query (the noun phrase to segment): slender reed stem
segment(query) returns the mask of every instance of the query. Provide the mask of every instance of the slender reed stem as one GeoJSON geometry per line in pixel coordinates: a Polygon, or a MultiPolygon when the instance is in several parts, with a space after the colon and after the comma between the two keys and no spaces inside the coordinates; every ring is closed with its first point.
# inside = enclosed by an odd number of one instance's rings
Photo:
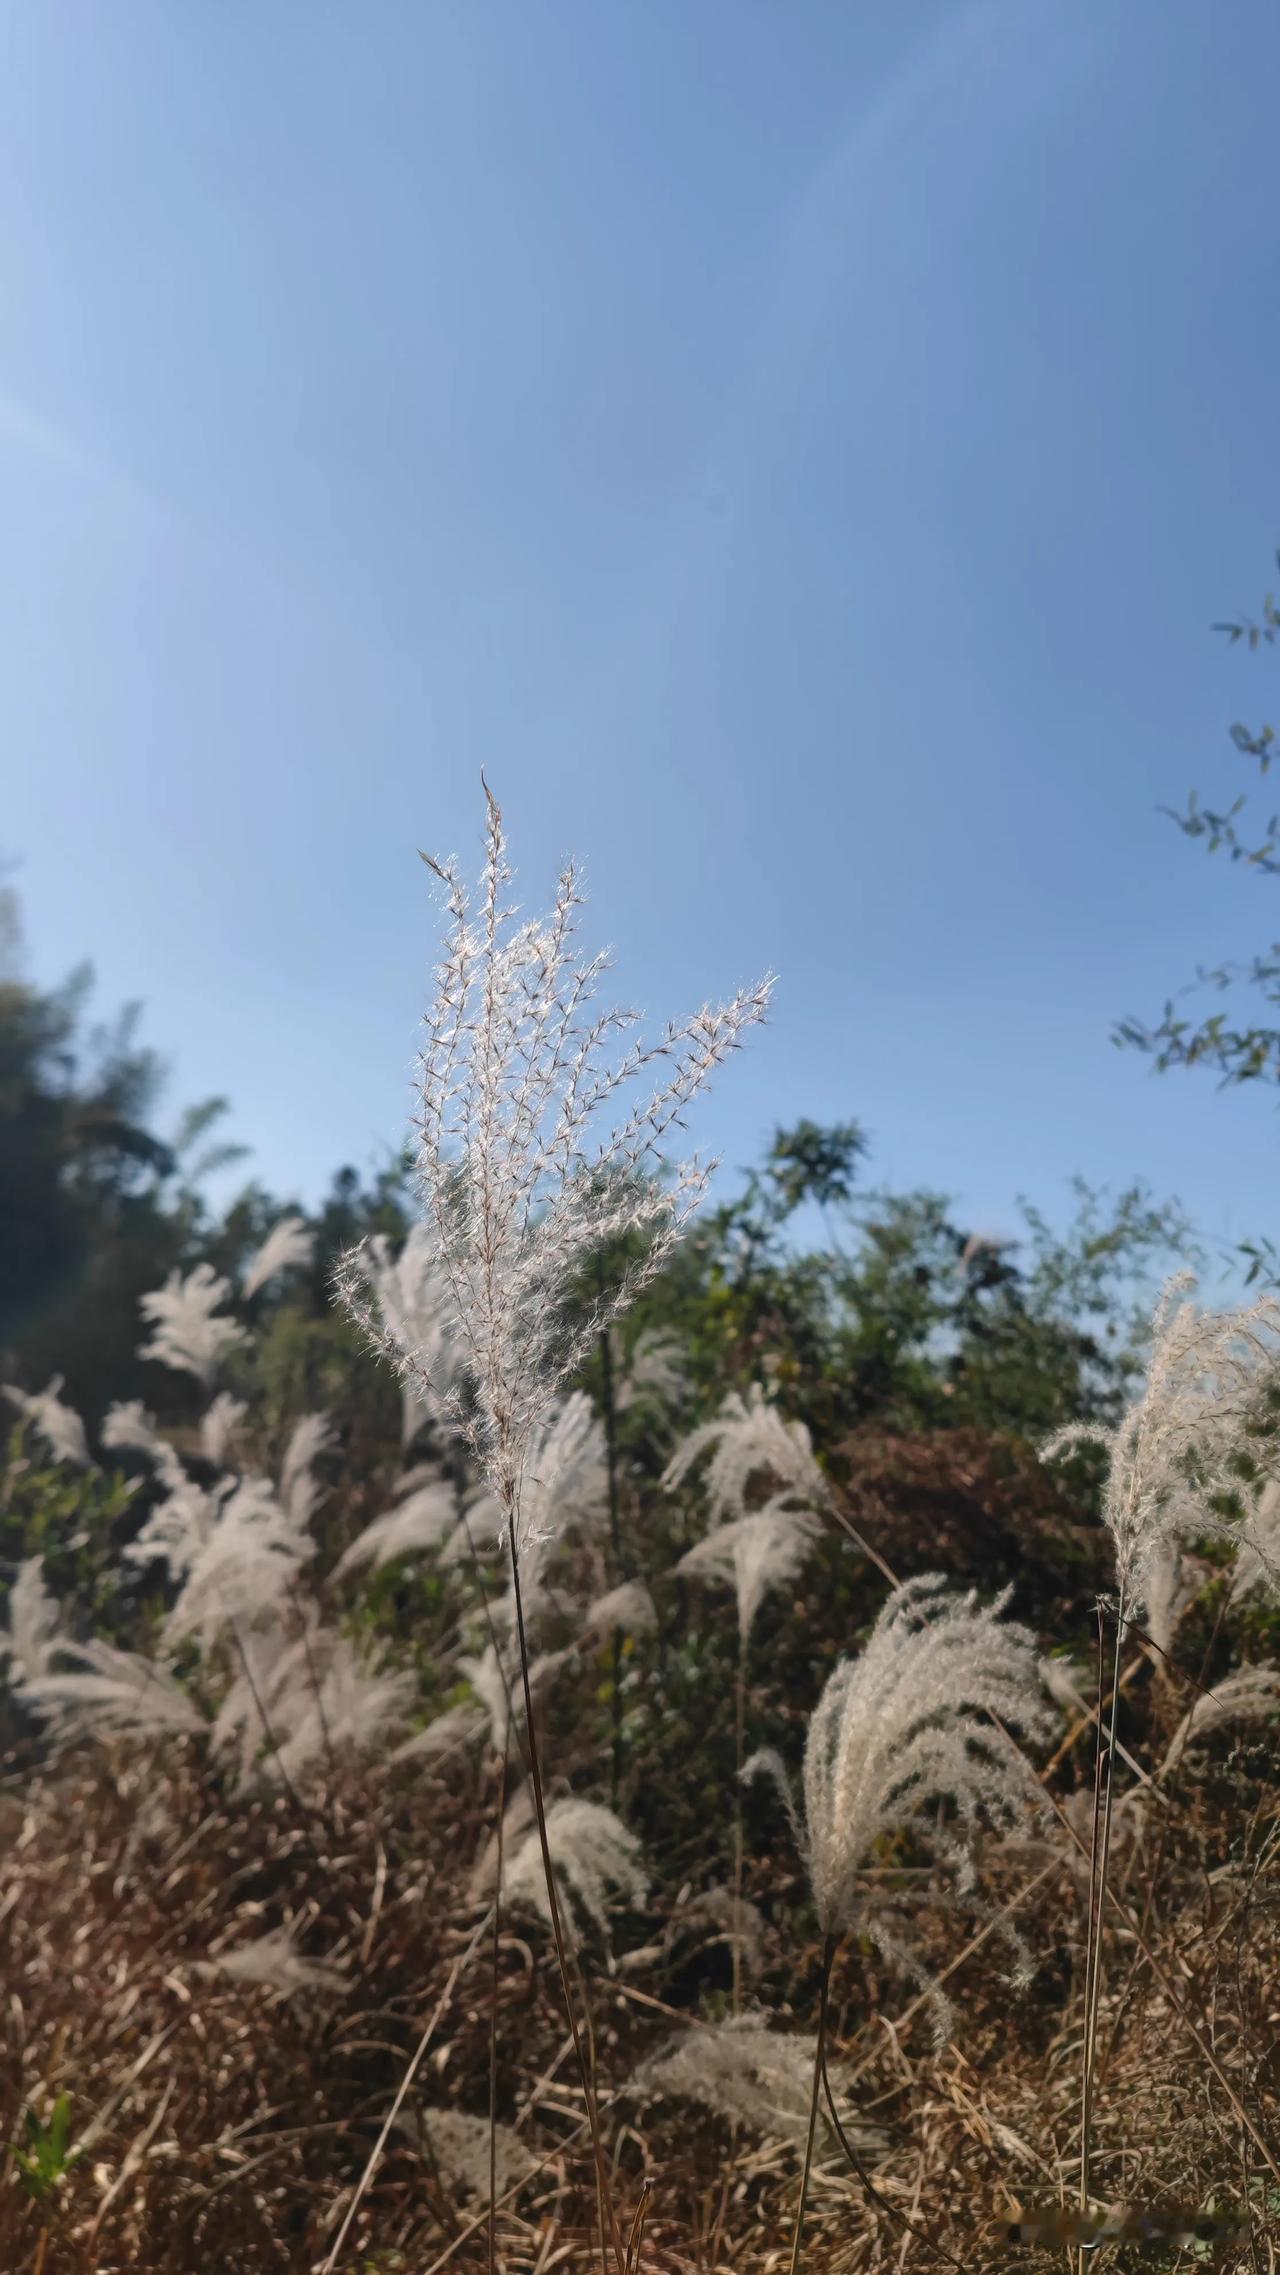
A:
{"type": "Polygon", "coordinates": [[[510,1525],[509,1545],[531,1780],[551,1924],[569,2025],[589,2117],[596,2174],[603,2268],[608,2275],[607,2233],[620,2275],[625,2260],[609,2186],[591,2070],[576,2014],[556,1880],[548,1841],[540,1759],[533,1709],[518,1553],[514,1523],[510,1525]]]}
{"type": "Polygon", "coordinates": [[[733,1879],[732,1954],[732,2014],[736,2019],[741,2007],[742,1914],[744,1867],[743,1773],[745,1744],[745,1716],[747,1639],[740,1627],[735,1696],[735,1795],[733,1879]]]}
{"type": "Polygon", "coordinates": [[[451,1999],[461,1974],[478,1947],[490,1923],[491,1914],[486,1912],[455,1963],[405,2072],[395,2098],[362,2174],[321,2275],[333,2275],[345,2240],[376,2169],[393,2125],[437,2027],[451,1999]]]}
{"type": "MultiPolygon", "coordinates": [[[[1119,1699],[1120,1657],[1125,1620],[1125,1591],[1122,1583],[1118,1597],[1109,1725],[1105,1746],[1100,1745],[1100,1772],[1102,1780],[1101,1850],[1097,1856],[1097,1795],[1095,1791],[1096,1912],[1094,1904],[1094,1875],[1091,1862],[1091,1917],[1093,1921],[1093,1962],[1091,1983],[1087,1984],[1082,2086],[1080,2210],[1088,2209],[1093,2089],[1103,1963],[1103,1926],[1107,1893],[1114,1790],[1113,1772],[1119,1699]]],[[[1088,2262],[1083,2249],[1079,2260],[1082,2275],[1088,2262]]],[[[1100,1612],[1099,1636],[1100,1652],[1102,1644],[1102,1625],[1100,1612]]],[[[1099,1695],[1103,1691],[1100,1666],[1099,1695]]]]}
{"type": "MultiPolygon", "coordinates": [[[[1280,2160],[1251,2117],[1221,2063],[1210,2038],[1198,2028],[1175,1981],[1142,1930],[1140,1921],[1116,1889],[1106,1888],[1107,1900],[1125,1929],[1132,1936],[1160,1986],[1171,2009],[1223,2091],[1238,2122],[1249,2137],[1276,2182],[1280,2185],[1280,2160]]],[[[1083,1857],[1087,1854],[1083,1839],[1051,1795],[1049,1800],[1066,1834],[1083,1857]]]]}
{"type": "Polygon", "coordinates": [[[489,2189],[488,2264],[489,2275],[496,2275],[496,2223],[498,2203],[497,2170],[498,1999],[501,1909],[504,1857],[506,1789],[510,1746],[510,1716],[508,1712],[499,1771],[496,1830],[497,1849],[494,1890],[489,2063],[489,2189]]]}
{"type": "Polygon", "coordinates": [[[821,2060],[822,2085],[830,2119],[838,2144],[871,2200],[908,2234],[927,2244],[962,2275],[970,2275],[966,2263],[957,2258],[905,2214],[877,2189],[847,2136],[834,2099],[824,2049],[821,2060]]]}
{"type": "Polygon", "coordinates": [[[834,1935],[828,1935],[824,1946],[811,2101],[805,2151],[790,2264],[790,2275],[798,2275],[801,2258],[803,2231],[824,2065],[824,2051],[831,1971],[837,1940],[834,1935]]]}
{"type": "MultiPolygon", "coordinates": [[[[1090,1836],[1084,1995],[1085,2026],[1082,2050],[1080,2133],[1080,2211],[1087,2211],[1089,2198],[1089,2146],[1091,2137],[1093,2069],[1089,2030],[1100,1931],[1101,1903],[1098,1882],[1102,1801],[1104,1743],[1100,1705],[1096,1726],[1094,1786],[1090,1836]]],[[[1097,1687],[1100,1702],[1104,1691],[1105,1636],[1102,1602],[1097,1605],[1097,1687]]],[[[1084,2259],[1079,2259],[1079,2272],[1083,2275],[1084,2259]]]]}
{"type": "MultiPolygon", "coordinates": [[[[1146,1939],[1166,1851],[1173,1810],[1167,1807],[1162,1818],[1155,1856],[1144,1874],[1144,1889],[1139,1936],[1146,1939]]],[[[1124,2017],[1142,1959],[1140,1947],[1132,1958],[1124,1992],[1116,2003],[1116,2011],[1107,2047],[1098,2067],[1105,2072],[1114,2056],[1124,2017]]],[[[1209,1668],[1228,1602],[1225,1589],[1220,1598],[1213,1626],[1202,1659],[1198,1679],[1191,1684],[1197,1695],[1210,1695],[1206,1688],[1209,1668]]],[[[1177,1749],[1163,1769],[1159,1790],[1164,1791],[1179,1767],[1192,1733],[1195,1705],[1194,1700],[1190,1715],[1186,1718],[1177,1749]]]]}
{"type": "MultiPolygon", "coordinates": [[[[603,1416],[606,1456],[609,1524],[612,1562],[611,1586],[619,1586],[624,1578],[618,1468],[616,1389],[611,1338],[606,1325],[599,1337],[603,1416]]],[[[618,1805],[623,1765],[623,1727],[621,1685],[623,1635],[616,1623],[611,1635],[611,1693],[612,1739],[611,1798],[615,1811],[618,1805]]],[[[598,1264],[598,1282],[602,1300],[604,1295],[603,1263],[598,1264]]]]}

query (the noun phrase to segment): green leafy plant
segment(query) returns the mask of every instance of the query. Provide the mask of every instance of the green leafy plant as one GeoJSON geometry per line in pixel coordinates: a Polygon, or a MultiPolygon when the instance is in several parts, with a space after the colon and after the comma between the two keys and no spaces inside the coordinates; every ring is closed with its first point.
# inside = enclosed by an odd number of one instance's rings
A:
{"type": "Polygon", "coordinates": [[[70,2141],[71,2096],[64,2090],[57,2098],[46,2123],[30,2106],[25,2113],[29,2145],[28,2149],[15,2149],[14,2156],[22,2184],[33,2200],[44,2203],[51,2199],[83,2153],[83,2147],[70,2141]]]}

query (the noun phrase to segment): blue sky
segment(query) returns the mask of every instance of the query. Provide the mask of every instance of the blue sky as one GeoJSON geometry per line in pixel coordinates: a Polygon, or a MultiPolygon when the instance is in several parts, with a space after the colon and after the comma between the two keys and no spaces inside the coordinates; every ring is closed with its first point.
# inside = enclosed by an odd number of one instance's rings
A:
{"type": "Polygon", "coordinates": [[[1275,443],[1274,89],[1280,81],[1280,14],[1260,0],[918,0],[451,0],[6,4],[0,99],[0,696],[7,779],[0,830],[24,903],[31,971],[45,981],[92,955],[104,1008],[136,995],[174,1071],[168,1107],[221,1090],[267,1184],[311,1201],[343,1159],[366,1165],[402,1134],[437,916],[416,847],[479,855],[482,764],[504,804],[523,900],[542,904],[566,851],[586,864],[589,936],[616,949],[619,994],[661,1018],[773,967],[780,975],[771,1027],[729,1066],[693,1131],[731,1167],[755,1157],[778,1120],[858,1116],[872,1132],[874,1176],[949,1189],[983,1229],[1007,1229],[1019,1191],[1060,1214],[1071,1174],[1176,1192],[1215,1238],[1273,1232],[1280,1123],[1270,1098],[1151,1072],[1108,1040],[1119,1014],[1152,1014],[1198,963],[1249,953],[1273,934],[1271,885],[1209,860],[1154,809],[1237,786],[1228,722],[1267,715],[1275,665],[1228,652],[1210,622],[1259,602],[1280,536],[1275,443]]]}

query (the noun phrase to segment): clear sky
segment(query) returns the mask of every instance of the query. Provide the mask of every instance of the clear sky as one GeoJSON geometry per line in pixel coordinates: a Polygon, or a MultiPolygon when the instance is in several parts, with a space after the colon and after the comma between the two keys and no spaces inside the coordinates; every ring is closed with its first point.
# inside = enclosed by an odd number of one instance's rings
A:
{"type": "Polygon", "coordinates": [[[1274,886],[1209,860],[1154,809],[1237,785],[1228,722],[1267,715],[1276,665],[1227,652],[1210,622],[1259,602],[1280,536],[1275,138],[1280,12],[1263,0],[369,0],[5,1],[0,10],[0,692],[5,770],[0,839],[19,867],[32,974],[47,981],[90,954],[104,1009],[135,995],[174,1072],[168,1107],[221,1090],[267,1184],[312,1201],[343,1159],[365,1165],[404,1132],[416,1022],[429,990],[436,906],[414,847],[479,856],[482,764],[504,804],[524,902],[541,906],[565,851],[586,863],[588,937],[617,951],[619,995],[660,1017],[775,968],[773,1023],[725,1071],[694,1135],[733,1166],[755,1157],[778,1120],[858,1116],[873,1134],[876,1177],[949,1189],[984,1230],[1007,1228],[1020,1190],[1057,1213],[1072,1172],[1176,1192],[1215,1236],[1275,1232],[1280,1120],[1270,1098],[1152,1072],[1108,1040],[1116,1016],[1151,1014],[1194,968],[1270,940],[1274,886]]]}

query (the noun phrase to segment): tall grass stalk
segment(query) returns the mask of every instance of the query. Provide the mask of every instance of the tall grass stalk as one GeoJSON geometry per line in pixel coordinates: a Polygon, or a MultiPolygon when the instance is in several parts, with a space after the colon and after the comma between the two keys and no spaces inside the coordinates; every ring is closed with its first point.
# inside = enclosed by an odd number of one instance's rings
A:
{"type": "Polygon", "coordinates": [[[497,2115],[500,1937],[504,1852],[506,1795],[510,1747],[511,1719],[509,1709],[499,1767],[496,1827],[497,1846],[494,1888],[489,2059],[489,2200],[488,2265],[489,2275],[496,2275],[496,2224],[498,2204],[498,2142],[497,2115]]]}
{"type": "MultiPolygon", "coordinates": [[[[1124,1611],[1123,1588],[1118,1605],[1109,1726],[1105,1741],[1099,1714],[1095,1755],[1095,1782],[1091,1826],[1085,1990],[1085,2022],[1082,2051],[1079,2206],[1082,2213],[1089,2209],[1091,2141],[1097,2030],[1102,1971],[1103,1917],[1106,1901],[1112,1816],[1113,1779],[1124,1611]]],[[[1098,1699],[1104,1692],[1105,1631],[1101,1604],[1098,1609],[1098,1699]]],[[[1084,2275],[1087,2254],[1083,2246],[1079,2255],[1080,2275],[1084,2275]]]]}
{"type": "Polygon", "coordinates": [[[491,1925],[492,1906],[483,1916],[454,1964],[402,2078],[395,2097],[353,2195],[321,2274],[333,2275],[357,2212],[378,2167],[387,2141],[435,2032],[451,2001],[458,1982],[491,1925]]]}
{"type": "Polygon", "coordinates": [[[732,1954],[732,2013],[736,2018],[741,2008],[742,1942],[744,1867],[744,1805],[743,1776],[745,1753],[745,1715],[749,1632],[740,1624],[735,1686],[735,1797],[733,1875],[732,1954]]]}
{"type": "Polygon", "coordinates": [[[816,2034],[812,2093],[790,2263],[790,2275],[798,2275],[801,2259],[803,2233],[824,2067],[824,2053],[831,1969],[837,1942],[835,1935],[828,1935],[824,1943],[818,2019],[816,2034]]]}
{"type": "Polygon", "coordinates": [[[623,2275],[624,2255],[606,2164],[592,2067],[587,2055],[577,2015],[555,1873],[549,1845],[540,1757],[529,1674],[529,1661],[515,1524],[511,1525],[509,1541],[511,1577],[524,1701],[529,1767],[554,1945],[572,2040],[587,2109],[596,2179],[603,2275],[608,2275],[610,2246],[619,2275],[623,2275]]]}

